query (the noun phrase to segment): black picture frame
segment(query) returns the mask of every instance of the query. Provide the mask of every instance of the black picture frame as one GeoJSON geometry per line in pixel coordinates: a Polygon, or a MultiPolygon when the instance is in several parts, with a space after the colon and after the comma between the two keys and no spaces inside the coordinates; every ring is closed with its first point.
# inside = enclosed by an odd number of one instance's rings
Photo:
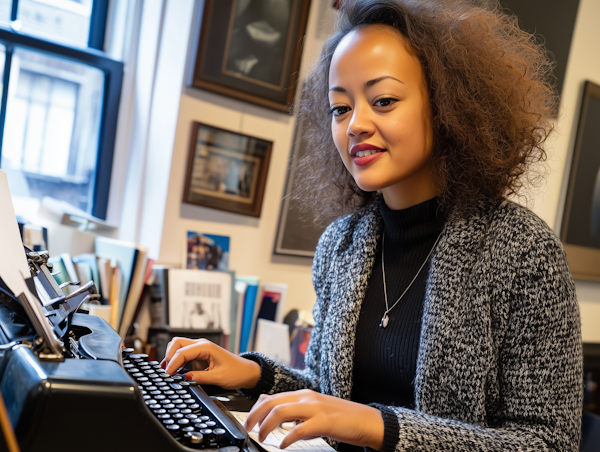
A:
{"type": "Polygon", "coordinates": [[[275,3],[262,0],[206,0],[203,12],[200,38],[194,68],[192,86],[221,94],[282,112],[289,113],[296,90],[303,42],[311,0],[279,0],[275,3]]]}
{"type": "Polygon", "coordinates": [[[314,257],[319,238],[325,230],[325,226],[314,224],[314,216],[307,217],[307,212],[301,210],[298,200],[291,197],[297,175],[297,166],[299,161],[306,153],[308,148],[303,131],[305,127],[303,122],[300,118],[296,127],[295,136],[281,208],[274,249],[274,254],[304,257],[314,257]]]}
{"type": "Polygon", "coordinates": [[[575,278],[589,280],[600,280],[600,126],[600,85],[586,81],[584,86],[579,119],[578,123],[565,203],[560,237],[566,252],[571,272],[575,278]]]}
{"type": "Polygon", "coordinates": [[[182,202],[255,217],[260,217],[273,142],[197,122],[193,122],[182,202]]]}

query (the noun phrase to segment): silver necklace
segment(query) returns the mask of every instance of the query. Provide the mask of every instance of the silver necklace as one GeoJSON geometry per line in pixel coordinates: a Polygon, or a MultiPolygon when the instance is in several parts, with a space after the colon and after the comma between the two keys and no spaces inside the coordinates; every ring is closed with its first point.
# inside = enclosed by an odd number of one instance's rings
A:
{"type": "Polygon", "coordinates": [[[385,233],[383,233],[382,244],[382,270],[383,276],[384,294],[386,309],[382,318],[379,326],[382,328],[386,328],[389,322],[389,318],[388,314],[401,300],[411,287],[415,281],[425,265],[429,259],[432,253],[439,241],[441,234],[439,234],[434,244],[422,265],[421,266],[408,286],[393,305],[389,308],[388,302],[386,282],[385,268],[384,259],[385,237],[385,233]]]}

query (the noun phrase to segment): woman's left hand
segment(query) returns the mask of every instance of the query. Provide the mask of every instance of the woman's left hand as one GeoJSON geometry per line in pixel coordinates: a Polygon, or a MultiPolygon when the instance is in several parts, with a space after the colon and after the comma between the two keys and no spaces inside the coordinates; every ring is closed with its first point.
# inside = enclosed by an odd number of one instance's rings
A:
{"type": "Polygon", "coordinates": [[[360,446],[367,446],[379,451],[383,444],[384,426],[380,411],[376,408],[308,390],[281,393],[269,396],[261,395],[249,414],[244,427],[250,432],[257,423],[259,427],[259,441],[263,442],[269,433],[284,422],[300,421],[282,441],[280,448],[284,448],[298,440],[324,436],[342,442],[360,446]]]}

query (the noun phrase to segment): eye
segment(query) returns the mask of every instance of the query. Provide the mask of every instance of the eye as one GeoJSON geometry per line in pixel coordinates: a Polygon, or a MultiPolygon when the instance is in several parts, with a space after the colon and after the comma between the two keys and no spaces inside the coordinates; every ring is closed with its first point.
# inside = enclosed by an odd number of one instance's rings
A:
{"type": "Polygon", "coordinates": [[[393,98],[380,98],[374,102],[374,106],[381,107],[388,107],[392,105],[398,101],[397,99],[393,98]]]}
{"type": "Polygon", "coordinates": [[[344,106],[334,106],[336,107],[332,107],[329,111],[329,113],[334,115],[335,116],[340,116],[350,111],[350,107],[344,106]]]}

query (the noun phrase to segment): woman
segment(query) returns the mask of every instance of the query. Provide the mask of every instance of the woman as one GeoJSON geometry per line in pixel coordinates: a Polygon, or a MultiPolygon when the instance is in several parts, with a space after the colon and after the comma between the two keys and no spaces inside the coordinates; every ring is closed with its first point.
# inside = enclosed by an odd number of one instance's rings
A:
{"type": "Polygon", "coordinates": [[[325,213],[342,217],[332,223],[320,239],[313,266],[313,280],[317,296],[314,314],[316,324],[306,356],[306,370],[296,371],[253,352],[238,357],[207,342],[178,338],[171,343],[163,364],[170,373],[194,358],[209,361],[208,372],[189,372],[187,378],[237,389],[247,396],[261,395],[245,423],[248,430],[259,424],[261,440],[282,421],[301,420],[280,445],[313,436],[326,436],[342,451],[362,446],[384,451],[578,451],[582,402],[580,322],[574,287],[560,242],[545,223],[528,210],[504,198],[518,191],[531,164],[545,159],[544,142],[550,131],[556,96],[545,80],[552,69],[532,37],[519,30],[513,18],[459,1],[357,0],[344,3],[337,29],[324,46],[320,60],[307,81],[302,111],[311,123],[312,150],[302,164],[305,201],[325,213]]]}

